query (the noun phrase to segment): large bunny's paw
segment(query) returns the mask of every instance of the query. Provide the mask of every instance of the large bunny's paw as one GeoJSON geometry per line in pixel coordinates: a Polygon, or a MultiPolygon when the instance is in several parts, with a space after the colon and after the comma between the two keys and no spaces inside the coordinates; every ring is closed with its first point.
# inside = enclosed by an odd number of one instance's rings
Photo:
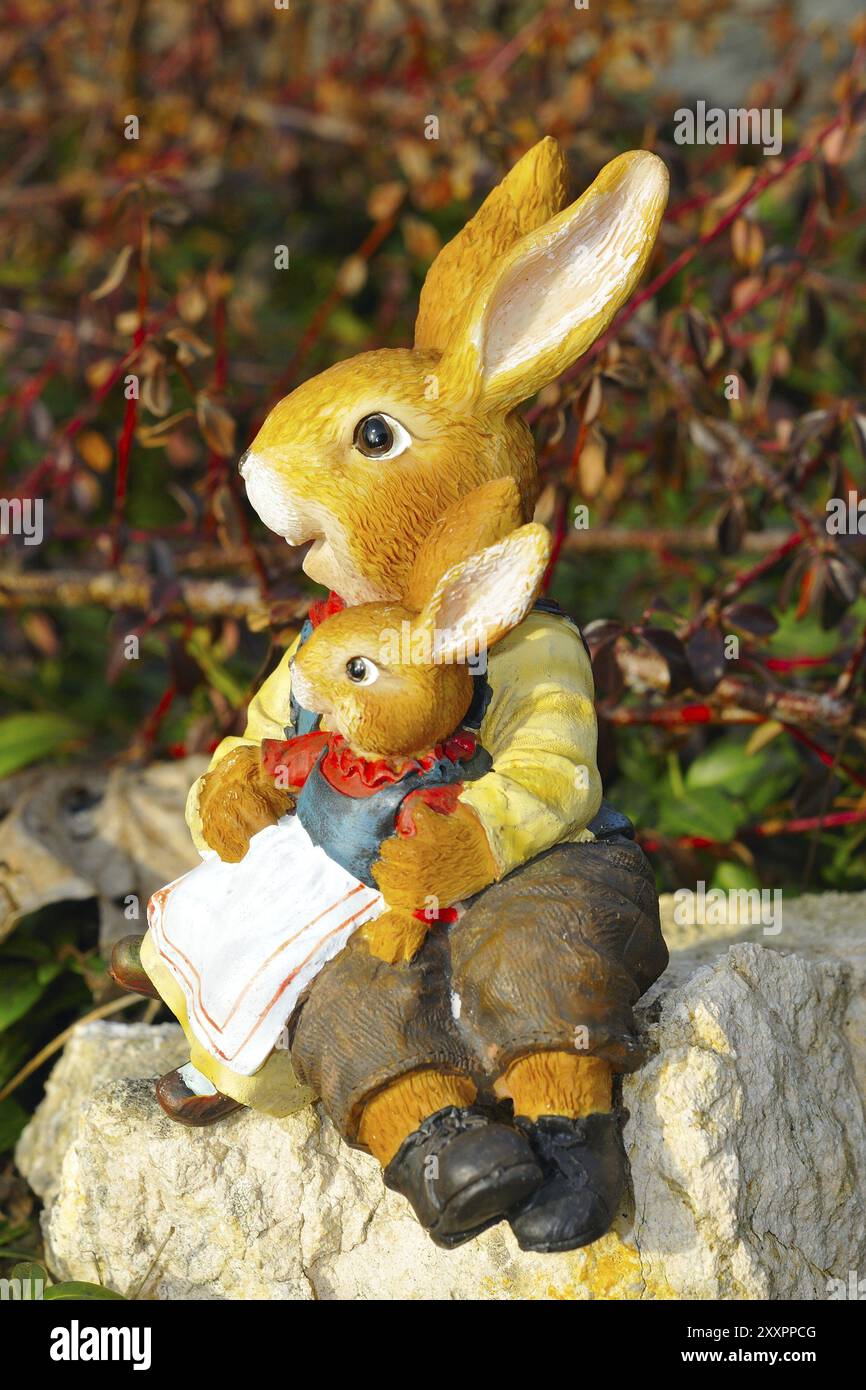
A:
{"type": "Polygon", "coordinates": [[[389,905],[415,910],[428,908],[432,899],[438,908],[456,903],[480,891],[496,879],[496,866],[484,828],[472,809],[459,801],[443,814],[419,799],[412,806],[413,834],[393,836],[382,843],[379,859],[373,867],[374,876],[389,905]]]}
{"type": "Polygon", "coordinates": [[[199,792],[199,807],[203,836],[207,844],[226,862],[238,862],[245,856],[251,837],[267,826],[275,823],[292,809],[293,799],[287,791],[277,786],[262,766],[262,753],[259,745],[243,745],[231,751],[202,779],[199,792]]]}
{"type": "Polygon", "coordinates": [[[378,918],[362,927],[360,933],[367,945],[370,954],[389,964],[397,964],[411,961],[417,953],[424,941],[430,924],[417,918],[410,912],[400,909],[393,909],[385,912],[378,918]]]}

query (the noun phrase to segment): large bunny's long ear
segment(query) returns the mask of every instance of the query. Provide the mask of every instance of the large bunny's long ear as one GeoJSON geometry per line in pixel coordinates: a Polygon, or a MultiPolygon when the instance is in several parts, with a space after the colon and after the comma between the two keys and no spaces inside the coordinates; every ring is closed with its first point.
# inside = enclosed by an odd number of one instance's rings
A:
{"type": "Polygon", "coordinates": [[[419,548],[406,588],[404,603],[410,610],[420,611],[429,600],[443,574],[454,565],[506,536],[521,525],[523,512],[520,492],[513,478],[507,477],[488,481],[457,500],[440,515],[419,548]]]}
{"type": "Polygon", "coordinates": [[[418,626],[430,634],[433,664],[468,661],[490,647],[520,623],[529,611],[539,591],[550,556],[551,538],[545,527],[536,523],[529,523],[487,548],[452,567],[444,574],[420,617],[418,626]]]}
{"type": "Polygon", "coordinates": [[[527,233],[544,224],[563,207],[567,194],[567,169],[563,153],[556,139],[546,137],[529,150],[492,191],[471,220],[439,253],[428,271],[421,295],[415,330],[415,347],[444,350],[465,307],[467,291],[473,289],[490,265],[527,233]]]}
{"type": "Polygon", "coordinates": [[[669,178],[664,163],[650,152],[630,151],[609,162],[586,192],[573,204],[512,246],[486,275],[439,366],[440,390],[458,398],[479,399],[486,408],[508,411],[570,366],[610,324],[619,309],[631,294],[648,261],[667,200],[669,178]]]}

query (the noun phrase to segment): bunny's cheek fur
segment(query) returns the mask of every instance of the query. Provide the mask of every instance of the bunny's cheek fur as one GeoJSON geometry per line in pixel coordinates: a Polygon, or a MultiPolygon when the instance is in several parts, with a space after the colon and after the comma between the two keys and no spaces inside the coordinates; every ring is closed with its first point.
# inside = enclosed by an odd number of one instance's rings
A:
{"type": "Polygon", "coordinates": [[[485,427],[456,427],[444,419],[439,437],[374,471],[358,470],[337,479],[323,472],[318,487],[321,530],[327,541],[318,555],[310,555],[303,566],[310,577],[335,589],[351,604],[377,598],[395,599],[403,594],[418,548],[434,520],[464,495],[492,478],[514,476],[524,494],[525,516],[530,515],[536,487],[534,448],[523,423],[515,418],[485,422],[485,427]],[[326,558],[332,558],[332,564],[326,569],[326,558]]]}
{"type": "Polygon", "coordinates": [[[303,569],[311,579],[329,589],[338,593],[348,605],[353,605],[396,597],[396,591],[375,582],[359,570],[351,557],[349,548],[340,532],[335,543],[326,537],[315,541],[304,558],[303,569]]]}
{"type": "Polygon", "coordinates": [[[339,593],[350,604],[395,596],[360,572],[351,553],[342,523],[329,508],[306,502],[297,495],[278,467],[263,454],[250,453],[244,465],[243,475],[249,502],[266,526],[294,546],[314,541],[303,563],[304,571],[316,582],[339,593]]]}
{"type": "Polygon", "coordinates": [[[314,685],[308,678],[305,672],[300,669],[296,660],[292,674],[292,686],[293,694],[302,707],[320,713],[324,712],[322,707],[323,703],[314,685]]]}

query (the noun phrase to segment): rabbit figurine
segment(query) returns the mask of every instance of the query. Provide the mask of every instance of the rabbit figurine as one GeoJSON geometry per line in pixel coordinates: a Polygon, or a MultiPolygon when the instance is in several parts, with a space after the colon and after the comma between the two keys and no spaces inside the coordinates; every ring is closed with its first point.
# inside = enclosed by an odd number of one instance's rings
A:
{"type": "MultiPolygon", "coordinates": [[[[632,1005],[667,966],[652,872],[626,820],[601,801],[591,667],[578,629],[544,599],[493,646],[463,718],[491,762],[481,775],[420,796],[401,828],[383,841],[371,869],[389,912],[365,924],[322,968],[288,1020],[289,1050],[275,1051],[255,1075],[240,1076],[191,1045],[192,1064],[158,1083],[162,1106],[184,1123],[210,1123],[240,1102],[281,1115],[317,1094],[347,1142],[371,1151],[383,1166],[386,1184],[406,1196],[436,1243],[451,1247],[506,1218],[526,1251],[568,1251],[603,1236],[618,1212],[627,1172],[612,1078],[641,1064],[632,1005]],[[407,926],[429,902],[463,906],[455,919],[407,926]]],[[[198,847],[241,864],[251,842],[290,813],[298,791],[278,775],[277,744],[337,725],[344,713],[317,663],[343,659],[348,682],[378,666],[368,708],[394,727],[381,744],[369,718],[351,731],[351,743],[365,756],[402,744],[395,710],[385,713],[390,672],[366,646],[346,654],[342,610],[383,603],[410,614],[423,612],[435,579],[497,544],[530,519],[538,486],[533,440],[516,407],[576,360],[611,322],[646,266],[666,202],[668,174],[657,156],[638,151],[621,155],[568,207],[563,152],[547,137],[522,157],[433,264],[424,283],[413,349],[376,350],[338,364],[303,384],[273,409],[240,464],[250,502],[267,525],[293,545],[311,542],[303,568],[331,591],[250,705],[245,736],[225,740],[189,796],[188,821],[198,847]]],[[[127,987],[165,991],[146,938],[120,943],[112,971],[127,987]]],[[[447,631],[471,605],[469,587],[487,581],[471,567],[438,610],[437,625],[447,631]]],[[[496,607],[512,597],[501,577],[489,592],[496,607]]],[[[166,998],[183,1023],[183,999],[166,998]]]]}

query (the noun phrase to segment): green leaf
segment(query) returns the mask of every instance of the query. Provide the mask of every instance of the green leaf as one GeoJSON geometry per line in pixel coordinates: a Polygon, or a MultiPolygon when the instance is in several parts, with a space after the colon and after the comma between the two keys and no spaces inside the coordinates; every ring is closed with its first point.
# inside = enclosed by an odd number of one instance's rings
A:
{"type": "Polygon", "coordinates": [[[764,749],[751,753],[747,751],[746,742],[734,736],[717,740],[691,763],[684,780],[687,792],[718,789],[732,798],[743,798],[745,819],[755,819],[769,806],[791,789],[800,772],[797,754],[789,741],[780,738],[764,749]]]}
{"type": "Polygon", "coordinates": [[[81,734],[79,727],[65,716],[43,711],[14,714],[0,719],[0,777],[4,777],[32,763],[58,753],[71,745],[81,734]]]}
{"type": "Polygon", "coordinates": [[[733,860],[724,860],[717,865],[710,883],[710,888],[726,891],[738,889],[752,889],[761,887],[760,880],[752,868],[742,862],[733,860]]]}
{"type": "Polygon", "coordinates": [[[0,1035],[0,1086],[4,1085],[20,1068],[31,1052],[35,1050],[28,1036],[28,1031],[25,1027],[21,1029],[12,1029],[0,1035]]]}
{"type": "Polygon", "coordinates": [[[51,1283],[50,1278],[46,1270],[42,1265],[35,1262],[23,1262],[13,1266],[11,1278],[20,1282],[24,1296],[23,1301],[33,1301],[47,1296],[47,1291],[51,1283]]]}
{"type": "Polygon", "coordinates": [[[194,630],[187,642],[187,650],[201,668],[209,684],[227,699],[233,707],[238,708],[243,704],[246,698],[246,692],[243,683],[239,682],[226,668],[216,653],[209,634],[202,628],[194,630]]]}
{"type": "Polygon", "coordinates": [[[697,790],[708,788],[720,788],[732,795],[744,795],[762,773],[762,761],[760,757],[748,754],[743,744],[727,740],[720,740],[714,743],[691,763],[685,775],[685,782],[688,789],[697,790]]]}
{"type": "Polygon", "coordinates": [[[658,827],[662,833],[673,836],[697,836],[724,842],[734,839],[740,820],[737,806],[722,792],[712,788],[687,793],[684,797],[668,794],[661,807],[658,827]]]}
{"type": "Polygon", "coordinates": [[[67,1281],[52,1285],[44,1291],[44,1299],[53,1301],[60,1300],[111,1300],[126,1301],[124,1296],[111,1289],[99,1284],[82,1281],[67,1281]]]}
{"type": "Polygon", "coordinates": [[[14,1146],[30,1117],[14,1097],[8,1097],[0,1102],[0,1154],[9,1150],[14,1146]]]}
{"type": "Polygon", "coordinates": [[[47,942],[26,938],[20,930],[15,936],[0,946],[0,957],[22,958],[34,961],[43,961],[50,960],[52,956],[52,951],[50,946],[47,942]]]}
{"type": "Polygon", "coordinates": [[[56,962],[35,964],[11,962],[3,964],[3,988],[0,997],[0,1032],[22,1018],[63,970],[62,963],[56,962]]]}

